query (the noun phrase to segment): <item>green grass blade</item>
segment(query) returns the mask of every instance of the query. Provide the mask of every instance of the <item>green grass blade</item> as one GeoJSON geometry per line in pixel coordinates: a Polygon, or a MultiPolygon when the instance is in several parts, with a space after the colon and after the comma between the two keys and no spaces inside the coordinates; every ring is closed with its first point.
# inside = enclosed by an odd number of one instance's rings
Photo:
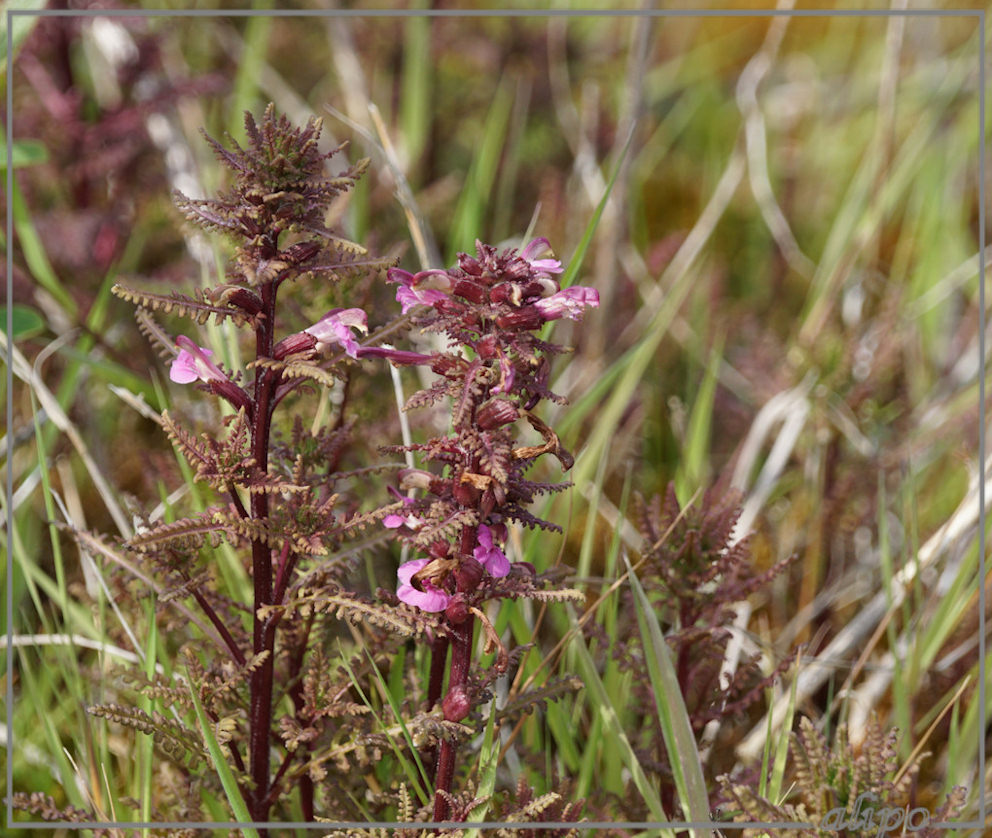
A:
{"type": "MultiPolygon", "coordinates": [[[[140,789],[137,799],[141,802],[141,821],[152,822],[153,782],[154,754],[153,747],[155,742],[151,736],[143,736],[141,740],[141,751],[139,779],[140,789]]],[[[146,646],[145,669],[145,677],[150,681],[154,678],[158,647],[158,626],[155,617],[155,599],[151,598],[147,604],[146,611],[148,622],[148,638],[146,646]]],[[[151,715],[157,703],[154,699],[143,696],[141,700],[142,708],[145,712],[151,715]]],[[[141,832],[145,836],[151,835],[149,830],[145,829],[141,832]]]]}
{"type": "Polygon", "coordinates": [[[723,341],[722,336],[713,350],[690,414],[683,455],[675,478],[676,494],[681,505],[685,504],[697,489],[703,485],[710,446],[711,424],[722,351],[723,341]]]}
{"type": "Polygon", "coordinates": [[[654,692],[657,712],[682,809],[691,821],[704,822],[710,819],[708,796],[697,746],[668,647],[649,600],[625,556],[629,581],[634,594],[634,603],[650,679],[654,692]]]}
{"type": "MultiPolygon", "coordinates": [[[[408,179],[413,183],[417,182],[418,163],[426,147],[429,134],[431,109],[429,104],[432,69],[430,50],[431,20],[423,16],[412,16],[404,19],[404,45],[402,83],[402,93],[400,103],[400,122],[408,163],[408,179]]],[[[424,9],[428,7],[425,0],[415,0],[410,9],[424,9]]]]}
{"type": "MultiPolygon", "coordinates": [[[[613,740],[614,746],[619,749],[625,764],[653,819],[662,822],[668,820],[657,792],[645,773],[621,724],[617,711],[610,700],[595,663],[582,638],[582,633],[578,626],[578,620],[572,607],[567,605],[566,609],[574,629],[569,647],[574,650],[579,676],[584,680],[589,693],[588,700],[591,708],[601,717],[605,731],[613,740]]],[[[674,830],[664,830],[664,835],[674,838],[674,830]]]]}
{"type": "MultiPolygon", "coordinates": [[[[274,19],[263,14],[250,16],[245,25],[244,44],[240,55],[229,116],[230,128],[229,133],[241,143],[247,139],[244,128],[244,115],[246,111],[254,111],[258,98],[258,82],[267,68],[268,45],[274,19]]],[[[258,11],[272,8],[272,0],[257,0],[251,5],[258,11]]]]}
{"type": "MultiPolygon", "coordinates": [[[[797,672],[792,681],[788,706],[786,715],[781,726],[770,777],[767,788],[767,796],[773,803],[778,803],[781,795],[788,755],[792,725],[796,705],[798,678],[798,660],[797,663],[797,672]]],[[[762,779],[763,783],[768,773],[763,769],[762,779]]],[[[769,720],[773,715],[769,713],[769,720]]]]}
{"type": "Polygon", "coordinates": [[[26,263],[34,279],[47,291],[51,294],[70,319],[74,319],[78,312],[78,307],[56,274],[49,260],[43,244],[31,219],[26,203],[14,177],[11,187],[12,204],[11,209],[15,231],[26,263]]]}
{"type": "MultiPolygon", "coordinates": [[[[243,823],[251,823],[252,819],[250,815],[245,801],[223,754],[221,748],[214,735],[210,721],[203,709],[197,693],[197,689],[190,679],[190,694],[198,721],[207,747],[228,801],[236,820],[243,823]]],[[[242,827],[244,834],[253,838],[259,838],[258,831],[250,827],[242,827]]]]}
{"type": "Polygon", "coordinates": [[[445,264],[452,264],[458,251],[473,251],[476,238],[481,237],[484,227],[484,214],[493,186],[503,147],[513,103],[511,79],[507,75],[501,81],[497,89],[483,129],[481,144],[471,166],[455,212],[449,241],[448,254],[445,264]]]}
{"type": "Polygon", "coordinates": [[[601,198],[593,214],[585,228],[583,234],[560,279],[560,287],[566,288],[571,286],[580,270],[593,237],[629,150],[634,131],[634,126],[632,126],[601,198]]]}

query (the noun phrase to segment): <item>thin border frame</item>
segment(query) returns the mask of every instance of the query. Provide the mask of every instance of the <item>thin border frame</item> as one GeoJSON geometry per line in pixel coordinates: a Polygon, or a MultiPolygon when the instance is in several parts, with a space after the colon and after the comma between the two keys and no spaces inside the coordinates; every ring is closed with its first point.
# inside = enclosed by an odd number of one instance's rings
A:
{"type": "MultiPolygon", "coordinates": [[[[979,555],[979,729],[986,730],[985,556],[985,279],[985,69],[986,37],[985,10],[889,9],[851,10],[716,9],[694,10],[572,10],[566,9],[526,10],[453,9],[445,10],[196,10],[24,10],[6,9],[6,88],[6,195],[7,207],[6,302],[13,298],[13,215],[11,211],[13,188],[13,19],[17,17],[235,17],[318,18],[324,17],[369,18],[426,17],[451,18],[506,17],[672,17],[676,18],[837,17],[902,17],[977,18],[979,32],[979,224],[978,274],[979,282],[979,518],[978,529],[979,555]]],[[[6,609],[7,618],[6,703],[6,827],[19,829],[170,828],[230,829],[247,827],[277,829],[386,828],[465,828],[483,829],[504,827],[503,822],[261,822],[40,822],[12,820],[13,776],[13,558],[8,534],[6,609]]],[[[739,823],[670,821],[666,822],[568,822],[514,823],[516,829],[692,829],[733,830],[750,828],[783,829],[817,828],[818,824],[795,822],[743,822],[739,823]]],[[[13,484],[13,382],[12,357],[13,307],[7,304],[5,330],[7,336],[6,385],[7,468],[5,486],[7,509],[12,512],[13,484]]],[[[934,828],[983,829],[986,819],[984,745],[978,748],[979,814],[977,822],[932,822],[934,828]]],[[[6,531],[12,517],[9,513],[5,521],[6,531]]]]}

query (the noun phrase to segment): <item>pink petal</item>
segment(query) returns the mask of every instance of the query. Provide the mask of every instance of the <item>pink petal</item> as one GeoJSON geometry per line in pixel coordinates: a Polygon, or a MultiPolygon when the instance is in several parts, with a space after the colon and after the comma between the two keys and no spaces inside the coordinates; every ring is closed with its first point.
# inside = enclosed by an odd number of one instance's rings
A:
{"type": "Polygon", "coordinates": [[[534,305],[546,320],[552,320],[566,317],[576,320],[580,319],[583,312],[583,307],[599,307],[599,294],[594,288],[579,286],[573,286],[544,299],[537,300],[534,305]]]}
{"type": "Polygon", "coordinates": [[[494,544],[490,527],[481,524],[478,529],[478,536],[479,544],[474,550],[473,555],[486,569],[494,578],[500,578],[507,575],[510,569],[510,562],[500,548],[494,544]]]}
{"type": "Polygon", "coordinates": [[[550,244],[546,238],[542,237],[534,238],[521,252],[519,256],[529,263],[532,269],[547,273],[560,273],[564,270],[559,260],[553,258],[541,259],[532,258],[537,255],[546,251],[551,250],[550,244]]]}
{"type": "Polygon", "coordinates": [[[429,580],[423,583],[423,591],[416,590],[411,583],[412,577],[429,563],[430,559],[418,559],[404,563],[399,568],[397,574],[400,583],[397,589],[397,596],[402,601],[426,611],[435,612],[445,610],[451,598],[449,594],[437,588],[429,580]]]}
{"type": "Polygon", "coordinates": [[[186,350],[181,350],[176,358],[172,361],[170,369],[170,379],[174,382],[182,384],[187,384],[198,380],[199,376],[196,370],[195,359],[186,350]]]}
{"type": "Polygon", "coordinates": [[[210,359],[214,353],[210,350],[201,347],[185,335],[179,335],[176,339],[176,343],[180,350],[170,369],[170,379],[178,383],[191,383],[196,380],[207,382],[211,380],[224,381],[229,380],[210,359]]]}
{"type": "Polygon", "coordinates": [[[358,346],[350,330],[355,329],[367,334],[367,315],[363,310],[356,308],[350,309],[334,309],[327,313],[316,323],[304,331],[314,337],[318,342],[317,346],[318,350],[332,344],[337,344],[344,348],[347,354],[354,358],[358,357],[358,346]]]}

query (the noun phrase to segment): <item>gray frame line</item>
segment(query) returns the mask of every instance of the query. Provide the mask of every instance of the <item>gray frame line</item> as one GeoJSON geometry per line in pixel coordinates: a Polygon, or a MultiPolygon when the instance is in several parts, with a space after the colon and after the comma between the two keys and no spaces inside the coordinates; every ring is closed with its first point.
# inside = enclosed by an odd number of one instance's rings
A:
{"type": "MultiPolygon", "coordinates": [[[[822,18],[895,17],[978,18],[979,49],[979,341],[979,520],[978,531],[979,553],[979,730],[986,730],[985,615],[985,457],[986,447],[985,360],[986,297],[985,220],[985,111],[986,10],[956,9],[781,10],[777,9],[634,10],[498,10],[494,9],[400,10],[148,10],[24,10],[6,9],[6,120],[6,197],[7,205],[6,302],[13,297],[13,97],[13,19],[17,17],[102,17],[125,18],[164,17],[386,18],[413,17],[462,18],[507,17],[545,18],[564,17],[670,17],[674,18],[715,17],[747,18],[768,17],[822,18]]],[[[6,390],[7,464],[5,486],[8,514],[5,520],[7,576],[6,592],[7,638],[6,667],[6,827],[22,829],[147,828],[192,828],[225,829],[247,827],[306,829],[358,828],[501,828],[503,822],[419,822],[414,824],[393,822],[265,822],[37,822],[12,820],[13,774],[12,764],[13,740],[13,566],[10,533],[13,491],[13,385],[12,358],[13,307],[6,305],[6,390]]],[[[688,829],[735,830],[747,828],[809,829],[819,824],[792,822],[670,822],[514,823],[517,829],[688,829]]],[[[935,828],[982,829],[986,820],[984,745],[978,748],[979,818],[975,821],[930,823],[935,828]]]]}
{"type": "Polygon", "coordinates": [[[952,9],[943,10],[925,9],[913,9],[823,10],[819,9],[763,10],[722,9],[696,10],[647,10],[629,9],[607,10],[533,9],[508,10],[504,9],[469,9],[407,10],[385,9],[288,10],[284,9],[262,10],[203,10],[110,9],[106,10],[8,10],[8,14],[20,16],[67,17],[248,17],[305,18],[332,17],[359,18],[440,17],[453,18],[506,17],[667,17],[681,18],[702,17],[911,17],[984,17],[984,10],[952,9]]]}

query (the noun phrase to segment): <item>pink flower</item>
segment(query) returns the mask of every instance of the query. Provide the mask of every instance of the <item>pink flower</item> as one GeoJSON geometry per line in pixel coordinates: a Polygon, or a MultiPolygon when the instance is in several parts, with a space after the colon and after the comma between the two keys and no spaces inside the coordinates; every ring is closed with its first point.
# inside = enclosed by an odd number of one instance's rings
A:
{"type": "Polygon", "coordinates": [[[210,359],[214,355],[212,351],[199,346],[186,336],[181,335],[176,338],[176,343],[180,348],[178,355],[171,363],[170,372],[170,379],[176,383],[187,384],[198,380],[207,383],[212,380],[224,382],[229,380],[210,359]]]}
{"type": "Polygon", "coordinates": [[[554,320],[564,317],[575,320],[580,320],[584,307],[599,307],[599,293],[595,289],[581,286],[573,286],[546,298],[538,300],[533,304],[539,311],[546,321],[554,320]]]}
{"type": "Polygon", "coordinates": [[[353,358],[358,358],[359,347],[352,334],[351,328],[367,334],[367,315],[363,310],[356,308],[349,309],[333,309],[326,314],[315,324],[304,331],[314,337],[317,341],[316,350],[321,351],[334,344],[339,345],[344,348],[346,353],[353,358]]]}
{"type": "Polygon", "coordinates": [[[401,313],[405,314],[412,308],[419,305],[426,305],[431,306],[447,298],[447,295],[440,291],[432,289],[420,289],[401,287],[397,289],[396,296],[397,302],[401,303],[401,313]]]}
{"type": "MultiPolygon", "coordinates": [[[[383,524],[386,528],[395,529],[405,526],[409,529],[414,531],[420,528],[424,522],[419,518],[413,514],[403,515],[393,513],[383,517],[383,524]]],[[[408,507],[414,504],[414,498],[404,496],[391,486],[387,488],[391,494],[408,507]]]]}
{"type": "Polygon", "coordinates": [[[412,585],[412,577],[429,563],[430,559],[425,558],[406,562],[400,566],[397,573],[399,584],[397,591],[398,598],[404,602],[429,612],[444,611],[451,599],[451,595],[435,586],[428,580],[421,582],[423,590],[419,590],[412,585]]]}
{"type": "Polygon", "coordinates": [[[532,240],[520,253],[520,257],[529,263],[532,269],[539,272],[548,273],[562,273],[564,270],[559,260],[553,258],[543,259],[534,259],[533,257],[540,253],[551,249],[550,244],[546,238],[539,237],[532,240]]]}
{"type": "Polygon", "coordinates": [[[492,532],[488,526],[481,524],[478,529],[478,544],[473,552],[474,558],[484,566],[491,576],[498,578],[506,576],[510,570],[510,562],[500,548],[494,544],[492,532]]]}
{"type": "Polygon", "coordinates": [[[383,525],[387,528],[395,529],[404,526],[411,530],[415,530],[421,527],[423,522],[418,518],[412,514],[405,516],[406,517],[394,513],[383,517],[383,525]]]}
{"type": "Polygon", "coordinates": [[[447,299],[446,291],[450,290],[451,286],[450,276],[444,271],[434,269],[420,272],[413,274],[400,268],[390,268],[387,274],[387,281],[401,284],[396,293],[396,300],[401,303],[401,310],[404,315],[412,308],[418,305],[426,305],[430,306],[447,299]]]}

